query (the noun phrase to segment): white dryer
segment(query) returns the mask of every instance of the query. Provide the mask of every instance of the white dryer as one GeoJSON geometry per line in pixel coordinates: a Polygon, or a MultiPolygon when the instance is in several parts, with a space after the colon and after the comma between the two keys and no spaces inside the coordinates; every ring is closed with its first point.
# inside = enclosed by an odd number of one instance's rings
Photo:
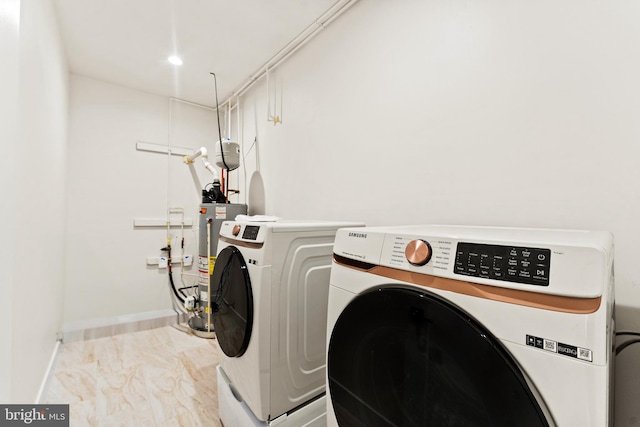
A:
{"type": "MultiPolygon", "coordinates": [[[[294,418],[291,414],[315,399],[323,398],[325,389],[327,302],[333,246],[336,230],[341,227],[357,227],[363,224],[351,222],[280,221],[274,222],[245,222],[225,221],[220,230],[217,258],[212,278],[212,305],[214,309],[213,323],[218,342],[222,351],[220,369],[224,374],[218,376],[220,416],[225,426],[232,427],[239,423],[243,425],[281,425],[283,417],[296,419],[297,426],[318,424],[305,424],[298,413],[294,418]]],[[[324,404],[320,414],[310,414],[311,421],[319,417],[324,425],[324,404]]]]}
{"type": "Polygon", "coordinates": [[[601,427],[612,426],[613,368],[612,339],[614,330],[613,239],[607,232],[444,226],[341,229],[336,236],[330,286],[327,337],[327,423],[328,427],[428,426],[561,426],[601,427]]]}

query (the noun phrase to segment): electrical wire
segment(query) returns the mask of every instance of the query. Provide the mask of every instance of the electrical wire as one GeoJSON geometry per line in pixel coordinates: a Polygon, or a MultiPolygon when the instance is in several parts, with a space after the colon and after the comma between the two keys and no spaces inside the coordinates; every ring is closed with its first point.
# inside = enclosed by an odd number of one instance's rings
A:
{"type": "Polygon", "coordinates": [[[257,136],[255,136],[252,144],[247,151],[243,156],[243,160],[246,160],[246,156],[250,154],[250,153],[254,147],[257,141],[257,136]]]}
{"type": "Polygon", "coordinates": [[[171,245],[170,244],[166,246],[168,247],[161,249],[168,252],[168,273],[170,284],[174,294],[178,300],[184,303],[187,297],[181,290],[179,293],[175,286],[172,273],[171,245]]]}
{"type": "Polygon", "coordinates": [[[619,336],[625,335],[634,336],[639,336],[640,338],[640,332],[630,331],[619,331],[614,335],[619,336]]]}
{"type": "Polygon", "coordinates": [[[640,339],[633,339],[628,341],[627,341],[620,345],[616,348],[616,356],[626,348],[633,344],[640,343],[640,339]]]}
{"type": "Polygon", "coordinates": [[[230,169],[227,164],[224,156],[224,152],[222,144],[221,129],[220,121],[219,106],[218,98],[217,83],[217,78],[214,72],[209,72],[214,78],[214,85],[216,104],[216,112],[218,129],[220,149],[221,151],[222,161],[227,171],[230,169]]]}
{"type": "MultiPolygon", "coordinates": [[[[623,343],[616,347],[615,354],[617,355],[626,348],[633,344],[640,343],[640,338],[635,338],[630,340],[623,343]]],[[[614,334],[617,336],[631,336],[640,337],[640,332],[632,331],[618,331],[614,334]]]]}

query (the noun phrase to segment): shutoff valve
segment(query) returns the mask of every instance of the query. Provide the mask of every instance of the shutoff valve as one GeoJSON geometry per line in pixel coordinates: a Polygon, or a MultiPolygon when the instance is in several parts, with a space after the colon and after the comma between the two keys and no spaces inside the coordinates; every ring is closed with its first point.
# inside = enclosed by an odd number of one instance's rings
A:
{"type": "Polygon", "coordinates": [[[185,309],[188,311],[194,311],[197,303],[197,297],[194,295],[190,295],[185,299],[184,303],[185,309]]]}

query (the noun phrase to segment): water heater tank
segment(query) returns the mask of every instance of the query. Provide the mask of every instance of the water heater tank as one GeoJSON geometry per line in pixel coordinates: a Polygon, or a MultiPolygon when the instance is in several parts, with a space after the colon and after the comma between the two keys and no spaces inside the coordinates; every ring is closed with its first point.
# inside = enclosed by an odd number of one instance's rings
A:
{"type": "Polygon", "coordinates": [[[213,203],[204,203],[200,205],[199,230],[198,287],[198,301],[197,314],[189,319],[189,325],[195,335],[205,338],[213,338],[213,324],[209,322],[213,314],[210,302],[210,293],[217,291],[216,284],[210,283],[215,265],[219,235],[222,223],[226,220],[233,220],[238,215],[247,213],[247,205],[241,204],[213,203]]]}

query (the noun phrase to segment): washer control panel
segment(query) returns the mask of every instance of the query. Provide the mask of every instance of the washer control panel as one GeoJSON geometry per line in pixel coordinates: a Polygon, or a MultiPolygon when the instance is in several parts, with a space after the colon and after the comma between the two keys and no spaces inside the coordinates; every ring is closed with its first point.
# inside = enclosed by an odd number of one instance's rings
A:
{"type": "Polygon", "coordinates": [[[220,238],[230,239],[234,241],[256,244],[263,244],[265,241],[267,233],[267,227],[257,225],[242,223],[237,223],[233,221],[224,221],[221,226],[219,234],[220,238]]]}
{"type": "Polygon", "coordinates": [[[421,266],[427,264],[431,258],[432,254],[432,249],[430,244],[427,241],[420,239],[410,241],[405,247],[405,256],[408,262],[413,265],[417,266],[421,266]]]}
{"type": "MultiPolygon", "coordinates": [[[[420,268],[417,271],[428,274],[433,274],[437,271],[439,275],[446,275],[448,271],[452,271],[453,255],[455,247],[455,243],[452,239],[433,238],[425,236],[418,238],[414,236],[400,235],[389,236],[385,239],[380,260],[380,264],[395,268],[408,269],[420,268]]],[[[364,255],[360,259],[374,259],[373,253],[370,255],[365,252],[360,252],[364,255]]],[[[373,246],[363,246],[363,250],[373,246]]]]}
{"type": "MultiPolygon", "coordinates": [[[[611,233],[600,231],[533,229],[498,227],[482,227],[439,225],[376,227],[344,228],[337,231],[333,253],[345,258],[366,263],[360,267],[370,272],[402,281],[418,281],[416,274],[506,288],[585,299],[601,297],[612,288],[613,238],[611,233]]],[[[431,283],[429,278],[425,278],[425,283],[431,283]]]]}
{"type": "Polygon", "coordinates": [[[260,230],[260,226],[246,225],[244,228],[243,234],[242,235],[242,239],[251,240],[257,240],[258,235],[260,230]]]}
{"type": "Polygon", "coordinates": [[[549,286],[549,278],[551,251],[547,249],[537,248],[458,242],[456,252],[454,270],[455,274],[534,285],[549,286]]]}

